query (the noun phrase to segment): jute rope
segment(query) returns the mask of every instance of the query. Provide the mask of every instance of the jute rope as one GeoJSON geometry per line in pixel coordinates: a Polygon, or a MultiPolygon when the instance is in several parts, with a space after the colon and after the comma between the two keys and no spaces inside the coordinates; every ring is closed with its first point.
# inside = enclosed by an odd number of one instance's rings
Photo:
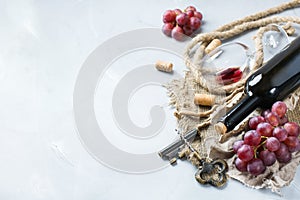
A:
{"type": "Polygon", "coordinates": [[[222,26],[215,30],[218,31],[224,31],[230,29],[235,26],[241,24],[245,23],[243,22],[255,21],[262,18],[266,17],[270,15],[282,12],[285,10],[293,8],[299,5],[300,1],[298,0],[293,0],[295,1],[288,2],[280,5],[255,14],[247,16],[243,18],[232,22],[228,24],[222,26]]]}

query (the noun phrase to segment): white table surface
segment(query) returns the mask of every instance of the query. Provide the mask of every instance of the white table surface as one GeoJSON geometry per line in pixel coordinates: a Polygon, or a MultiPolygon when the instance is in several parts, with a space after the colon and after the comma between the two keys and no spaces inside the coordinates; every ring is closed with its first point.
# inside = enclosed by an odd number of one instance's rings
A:
{"type": "MultiPolygon", "coordinates": [[[[182,0],[130,0],[126,1],[116,0],[83,0],[21,1],[14,0],[10,1],[0,0],[0,153],[0,200],[33,200],[37,199],[48,200],[77,200],[150,199],[190,199],[298,199],[300,195],[300,180],[299,169],[292,184],[283,189],[283,198],[266,190],[256,190],[248,188],[236,181],[230,180],[225,188],[221,189],[199,185],[194,178],[195,168],[188,162],[179,162],[176,167],[168,167],[149,173],[136,174],[120,172],[104,165],[105,161],[99,163],[83,144],[74,119],[73,93],[77,77],[83,64],[92,51],[114,36],[129,31],[146,28],[160,28],[162,14],[166,9],[183,8],[189,5],[194,5],[203,12],[205,23],[202,28],[203,32],[211,31],[221,25],[231,21],[286,1],[278,0],[233,0],[229,1],[205,0],[194,1],[182,0]]],[[[141,140],[133,138],[121,132],[112,117],[111,98],[113,88],[127,71],[138,65],[148,64],[163,56],[166,60],[174,60],[176,73],[182,74],[184,69],[182,59],[157,50],[144,49],[131,56],[124,56],[112,65],[109,73],[105,74],[102,82],[97,89],[103,91],[95,94],[95,111],[97,120],[111,143],[121,149],[132,154],[155,153],[174,139],[176,122],[172,115],[173,110],[167,107],[168,99],[163,88],[154,84],[137,89],[131,98],[127,100],[130,119],[138,126],[147,126],[150,122],[149,113],[152,105],[160,105],[167,115],[166,124],[154,138],[141,140]]],[[[290,10],[284,14],[300,16],[300,11],[290,10]]],[[[251,35],[244,37],[244,42],[250,42],[251,35]]],[[[118,44],[112,44],[117,48],[118,44]]]]}

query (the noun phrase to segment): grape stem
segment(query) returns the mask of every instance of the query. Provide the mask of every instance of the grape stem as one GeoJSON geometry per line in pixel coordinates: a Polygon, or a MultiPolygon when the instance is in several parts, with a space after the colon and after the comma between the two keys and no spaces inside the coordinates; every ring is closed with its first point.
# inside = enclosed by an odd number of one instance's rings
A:
{"type": "MultiPolygon", "coordinates": [[[[257,149],[259,148],[266,143],[266,140],[264,141],[256,147],[254,149],[254,157],[257,158],[257,149]]],[[[260,137],[264,138],[268,138],[269,137],[263,136],[260,137]]]]}

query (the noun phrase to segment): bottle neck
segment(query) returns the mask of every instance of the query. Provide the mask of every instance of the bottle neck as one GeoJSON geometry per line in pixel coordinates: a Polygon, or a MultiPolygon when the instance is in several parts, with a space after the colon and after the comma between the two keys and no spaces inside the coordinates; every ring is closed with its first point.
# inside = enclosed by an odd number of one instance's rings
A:
{"type": "Polygon", "coordinates": [[[224,116],[221,118],[219,122],[223,123],[226,127],[226,132],[233,130],[239,123],[245,119],[248,115],[252,113],[252,111],[259,107],[261,100],[259,97],[255,96],[250,96],[248,95],[245,97],[236,105],[224,116]]]}

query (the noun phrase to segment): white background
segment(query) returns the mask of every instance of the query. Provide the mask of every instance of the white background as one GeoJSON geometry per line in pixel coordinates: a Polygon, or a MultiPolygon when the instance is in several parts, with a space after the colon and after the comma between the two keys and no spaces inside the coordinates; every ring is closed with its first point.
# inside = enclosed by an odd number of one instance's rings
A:
{"type": "MultiPolygon", "coordinates": [[[[199,185],[194,179],[195,168],[189,162],[181,162],[175,167],[168,167],[162,170],[148,174],[136,175],[121,173],[106,167],[98,162],[85,150],[77,134],[73,116],[72,98],[75,81],[82,64],[89,54],[104,41],[117,34],[139,28],[153,27],[158,28],[162,26],[161,17],[165,9],[184,8],[189,5],[194,5],[203,12],[205,23],[202,28],[203,32],[211,31],[221,25],[286,1],[276,0],[233,0],[229,1],[205,0],[148,0],[102,0],[96,1],[88,0],[16,1],[0,0],[0,7],[0,190],[0,199],[7,200],[19,199],[26,200],[45,199],[66,200],[100,200],[127,199],[137,200],[144,199],[189,199],[297,199],[300,194],[300,176],[298,172],[294,181],[289,187],[283,189],[283,198],[265,190],[253,190],[231,179],[223,190],[199,185]]],[[[161,92],[155,93],[162,101],[152,103],[164,106],[168,100],[161,92]]],[[[147,124],[146,116],[137,111],[136,115],[140,116],[142,124],[147,124]]],[[[299,10],[292,10],[284,13],[290,15],[299,15],[299,10]]],[[[165,144],[172,141],[173,137],[163,137],[165,144]]],[[[140,91],[140,95],[132,99],[137,100],[146,93],[140,91]]],[[[153,146],[148,146],[145,151],[154,151],[153,146]]],[[[145,104],[145,111],[147,114],[150,105],[145,104]]],[[[250,36],[244,39],[248,43],[250,36]]],[[[178,68],[180,73],[184,68],[178,68]]],[[[112,129],[116,126],[112,123],[112,129]]]]}

